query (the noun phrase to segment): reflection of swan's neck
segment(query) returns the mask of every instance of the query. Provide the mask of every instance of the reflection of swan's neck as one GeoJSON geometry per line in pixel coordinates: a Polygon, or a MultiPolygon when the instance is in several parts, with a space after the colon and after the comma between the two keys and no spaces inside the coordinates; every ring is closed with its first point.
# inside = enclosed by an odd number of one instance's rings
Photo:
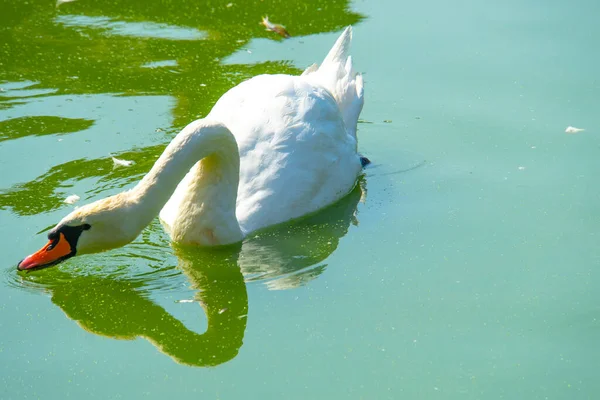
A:
{"type": "Polygon", "coordinates": [[[177,242],[211,245],[232,243],[242,239],[242,234],[235,213],[239,174],[240,159],[236,141],[230,131],[222,124],[205,120],[197,120],[185,127],[171,142],[149,172],[130,193],[132,209],[137,218],[133,218],[142,230],[158,214],[185,175],[193,168],[191,179],[186,181],[187,187],[183,198],[176,209],[167,211],[172,214],[169,229],[172,239],[177,242]]]}
{"type": "Polygon", "coordinates": [[[95,334],[118,339],[131,339],[142,337],[153,343],[156,347],[179,363],[197,366],[214,366],[234,359],[243,343],[248,309],[248,298],[244,278],[237,264],[239,250],[234,246],[228,246],[222,251],[211,249],[204,253],[196,249],[189,252],[178,252],[179,266],[186,275],[192,287],[198,290],[197,299],[205,310],[208,324],[206,331],[200,334],[191,330],[183,323],[150,299],[149,286],[145,279],[139,280],[116,279],[100,275],[73,275],[65,271],[57,271],[56,275],[44,275],[41,282],[35,281],[52,292],[52,301],[84,329],[95,334]]]}

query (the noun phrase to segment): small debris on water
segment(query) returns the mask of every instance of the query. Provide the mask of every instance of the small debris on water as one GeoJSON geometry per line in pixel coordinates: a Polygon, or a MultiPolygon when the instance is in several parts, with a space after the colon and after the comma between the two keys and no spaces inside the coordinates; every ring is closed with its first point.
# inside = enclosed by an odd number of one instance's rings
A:
{"type": "Polygon", "coordinates": [[[73,204],[79,200],[80,200],[80,196],[74,194],[69,196],[64,200],[64,203],[69,204],[73,204]]]}
{"type": "Polygon", "coordinates": [[[112,159],[115,165],[122,166],[130,166],[135,163],[134,162],[130,160],[125,160],[112,157],[112,159]]]}
{"type": "Polygon", "coordinates": [[[267,31],[271,31],[276,33],[285,38],[289,38],[291,36],[287,31],[284,26],[269,21],[268,16],[264,16],[260,24],[264,25],[267,31]]]}
{"type": "Polygon", "coordinates": [[[565,133],[573,134],[584,131],[586,129],[581,128],[577,128],[572,126],[569,126],[565,129],[565,133]]]}
{"type": "Polygon", "coordinates": [[[384,123],[392,123],[392,120],[383,120],[384,123]]]}
{"type": "Polygon", "coordinates": [[[518,169],[521,170],[525,170],[525,167],[523,166],[519,166],[518,169]]]}
{"type": "Polygon", "coordinates": [[[192,303],[195,301],[192,299],[180,299],[182,300],[177,300],[176,303],[192,303]]]}

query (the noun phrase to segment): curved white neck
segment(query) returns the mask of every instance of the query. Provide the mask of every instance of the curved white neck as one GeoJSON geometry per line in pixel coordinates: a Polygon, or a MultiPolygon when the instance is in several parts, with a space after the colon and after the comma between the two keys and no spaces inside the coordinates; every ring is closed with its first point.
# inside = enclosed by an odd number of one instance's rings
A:
{"type": "Polygon", "coordinates": [[[229,130],[222,124],[207,120],[197,120],[185,127],[170,143],[149,172],[129,193],[133,213],[142,230],[154,218],[169,199],[186,174],[191,174],[185,182],[185,195],[180,203],[169,229],[172,239],[177,242],[210,245],[228,244],[239,241],[243,238],[235,213],[239,176],[240,161],[236,140],[229,130]]]}

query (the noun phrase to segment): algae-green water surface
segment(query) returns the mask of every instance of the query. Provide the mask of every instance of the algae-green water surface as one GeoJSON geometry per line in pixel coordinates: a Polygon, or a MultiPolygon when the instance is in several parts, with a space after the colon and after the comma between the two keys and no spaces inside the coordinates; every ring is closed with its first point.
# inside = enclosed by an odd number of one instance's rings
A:
{"type": "Polygon", "coordinates": [[[0,379],[3,399],[167,399],[417,399],[591,399],[600,396],[597,366],[600,355],[599,227],[600,97],[599,7],[595,2],[558,0],[425,2],[316,0],[298,1],[78,0],[57,5],[52,0],[0,0],[0,379]],[[344,26],[355,26],[352,53],[357,70],[365,74],[366,102],[359,126],[359,149],[373,161],[355,190],[341,202],[309,218],[250,237],[238,246],[216,250],[173,248],[157,219],[130,245],[104,253],[73,258],[59,266],[27,274],[16,272],[16,262],[45,243],[45,231],[76,206],[130,188],[151,166],[165,146],[184,125],[204,115],[229,87],[260,73],[296,73],[322,59],[344,26]],[[286,26],[292,37],[286,40],[258,25],[264,14],[286,26]],[[114,166],[111,155],[136,162],[130,167],[114,166]],[[71,193],[82,197],[74,206],[62,202],[71,193]],[[564,133],[567,125],[586,129],[574,134],[564,133]]]}

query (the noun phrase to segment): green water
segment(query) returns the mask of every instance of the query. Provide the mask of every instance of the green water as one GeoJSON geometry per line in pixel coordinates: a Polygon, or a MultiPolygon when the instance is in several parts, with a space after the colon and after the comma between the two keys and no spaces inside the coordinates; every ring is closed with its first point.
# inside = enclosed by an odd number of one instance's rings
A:
{"type": "Polygon", "coordinates": [[[589,0],[461,1],[299,1],[80,0],[55,7],[53,0],[0,0],[0,253],[0,379],[3,399],[123,398],[232,399],[596,399],[600,394],[597,366],[600,358],[599,202],[600,68],[598,4],[589,0]],[[190,121],[205,115],[226,89],[258,73],[296,73],[324,56],[343,26],[355,25],[353,55],[358,70],[365,73],[366,101],[359,130],[359,149],[373,161],[359,187],[340,203],[304,221],[264,233],[233,248],[218,251],[173,249],[157,220],[132,244],[106,253],[75,258],[53,269],[18,275],[15,263],[44,244],[44,231],[73,209],[62,200],[75,193],[86,203],[130,187],[146,172],[171,138],[190,121]],[[264,14],[285,25],[293,37],[286,41],[257,25],[264,14]],[[136,162],[132,167],[113,167],[111,155],[136,162]],[[568,125],[587,129],[575,135],[563,132],[568,125]]]}

